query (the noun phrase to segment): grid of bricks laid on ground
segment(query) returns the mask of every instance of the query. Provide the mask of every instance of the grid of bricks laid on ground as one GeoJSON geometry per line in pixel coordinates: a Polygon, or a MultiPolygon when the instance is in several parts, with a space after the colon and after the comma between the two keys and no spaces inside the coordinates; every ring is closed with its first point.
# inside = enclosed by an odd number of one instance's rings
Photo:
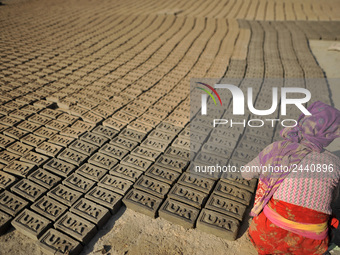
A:
{"type": "MultiPolygon", "coordinates": [[[[190,91],[190,78],[215,78],[221,82],[234,84],[243,89],[252,86],[257,108],[271,102],[272,85],[266,78],[276,79],[275,86],[282,87],[296,86],[306,88],[312,92],[311,102],[318,100],[331,103],[326,77],[310,51],[308,40],[340,40],[340,4],[336,1],[271,0],[151,1],[65,1],[4,1],[0,9],[0,233],[5,233],[10,225],[37,242],[45,253],[78,254],[104,224],[122,205],[152,217],[161,217],[187,228],[195,228],[224,238],[235,240],[256,188],[256,180],[247,181],[236,175],[211,174],[207,176],[192,173],[189,167],[202,162],[239,165],[248,163],[267,145],[279,138],[280,127],[257,130],[249,128],[214,130],[200,119],[200,113],[190,114],[190,101],[200,100],[199,91],[190,91]],[[219,151],[210,144],[216,141],[222,146],[219,151]],[[196,136],[190,136],[194,126],[196,136]]],[[[230,102],[224,112],[219,112],[219,118],[230,118],[230,102]]],[[[295,118],[300,114],[297,108],[290,109],[290,115],[295,118]]],[[[252,118],[252,114],[246,112],[246,118],[252,118]]]]}

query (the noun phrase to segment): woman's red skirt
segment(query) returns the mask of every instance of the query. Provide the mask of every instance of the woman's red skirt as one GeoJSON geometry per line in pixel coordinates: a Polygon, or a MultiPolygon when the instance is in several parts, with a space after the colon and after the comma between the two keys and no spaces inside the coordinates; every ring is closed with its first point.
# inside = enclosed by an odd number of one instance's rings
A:
{"type": "MultiPolygon", "coordinates": [[[[326,252],[328,248],[328,237],[323,240],[316,240],[304,237],[294,233],[290,232],[279,227],[270,222],[262,211],[257,217],[254,217],[249,227],[249,236],[251,241],[257,250],[259,254],[299,254],[303,255],[312,254],[322,254],[326,252]]],[[[322,223],[328,221],[329,215],[315,211],[310,209],[280,201],[272,198],[269,202],[270,207],[286,219],[301,223],[322,223]]]]}

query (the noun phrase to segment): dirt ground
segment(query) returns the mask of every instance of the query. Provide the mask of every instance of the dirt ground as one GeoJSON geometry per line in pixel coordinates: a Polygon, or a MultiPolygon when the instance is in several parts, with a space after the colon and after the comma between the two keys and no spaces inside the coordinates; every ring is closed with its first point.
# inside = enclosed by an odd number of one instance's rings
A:
{"type": "MultiPolygon", "coordinates": [[[[247,254],[252,255],[257,253],[250,242],[246,234],[245,230],[248,226],[243,226],[240,231],[241,237],[236,241],[228,241],[210,234],[205,233],[195,229],[187,230],[180,226],[170,223],[162,218],[153,219],[144,215],[123,207],[97,234],[85,248],[81,254],[102,254],[102,248],[106,249],[107,253],[103,254],[117,255],[145,255],[149,254],[168,255],[188,254],[203,255],[217,254],[240,255],[247,254]]],[[[0,255],[11,254],[19,255],[36,254],[42,254],[35,242],[16,231],[13,228],[0,238],[0,255]]]]}

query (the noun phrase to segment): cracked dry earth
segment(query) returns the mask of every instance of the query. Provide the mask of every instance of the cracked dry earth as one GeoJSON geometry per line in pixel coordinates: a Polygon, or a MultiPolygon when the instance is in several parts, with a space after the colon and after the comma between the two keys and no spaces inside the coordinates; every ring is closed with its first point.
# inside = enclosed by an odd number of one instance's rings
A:
{"type": "MultiPolygon", "coordinates": [[[[232,83],[243,89],[252,86],[256,106],[262,108],[270,103],[272,84],[268,79],[274,79],[277,87],[300,87],[309,89],[312,94],[312,102],[318,100],[331,104],[332,100],[324,73],[314,58],[309,47],[309,40],[340,40],[340,1],[290,0],[213,0],[159,1],[59,0],[53,1],[31,0],[1,0],[0,10],[0,254],[203,254],[257,254],[245,234],[248,224],[248,214],[257,180],[246,181],[235,175],[224,174],[198,175],[191,172],[191,166],[204,163],[214,163],[241,165],[246,163],[268,144],[279,138],[280,126],[258,130],[249,127],[213,131],[196,112],[190,111],[190,103],[196,102],[201,95],[194,89],[189,97],[191,78],[215,78],[222,83],[232,83]],[[218,142],[220,150],[213,150],[212,144],[218,142]]],[[[218,112],[220,118],[230,118],[231,101],[227,101],[228,108],[218,112]]],[[[300,113],[293,108],[288,113],[293,119],[300,113]]],[[[245,118],[253,118],[248,111],[245,118]]],[[[275,112],[271,117],[277,118],[279,113],[275,112]]]]}

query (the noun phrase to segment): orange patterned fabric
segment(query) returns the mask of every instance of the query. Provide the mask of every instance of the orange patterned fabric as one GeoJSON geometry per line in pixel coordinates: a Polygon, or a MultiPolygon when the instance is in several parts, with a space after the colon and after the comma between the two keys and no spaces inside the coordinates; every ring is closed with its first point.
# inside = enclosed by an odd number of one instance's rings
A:
{"type": "MultiPolygon", "coordinates": [[[[285,230],[277,226],[268,220],[262,211],[257,217],[254,217],[249,227],[249,233],[250,239],[257,250],[259,254],[293,254],[297,255],[314,254],[322,254],[328,250],[328,237],[323,240],[316,240],[307,238],[285,230]]],[[[269,202],[270,207],[284,218],[301,223],[322,223],[328,221],[329,215],[315,211],[310,209],[280,201],[272,198],[269,202]]]]}

